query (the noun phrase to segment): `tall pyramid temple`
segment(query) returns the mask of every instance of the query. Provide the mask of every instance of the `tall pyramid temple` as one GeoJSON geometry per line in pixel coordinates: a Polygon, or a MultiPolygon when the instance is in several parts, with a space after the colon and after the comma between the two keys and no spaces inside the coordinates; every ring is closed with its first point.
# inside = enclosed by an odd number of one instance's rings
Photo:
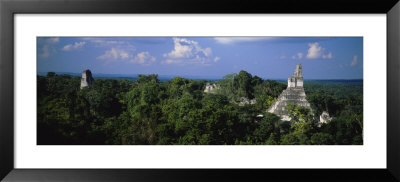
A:
{"type": "Polygon", "coordinates": [[[306,107],[311,109],[310,104],[306,99],[306,95],[303,86],[303,81],[302,68],[301,64],[298,64],[294,73],[291,77],[288,78],[288,87],[281,93],[277,99],[267,110],[267,112],[273,113],[281,117],[282,120],[290,121],[290,117],[288,116],[288,112],[285,108],[285,106],[291,103],[297,106],[301,106],[306,107]]]}
{"type": "Polygon", "coordinates": [[[94,79],[93,79],[91,71],[88,68],[86,71],[85,69],[82,73],[81,84],[80,88],[82,89],[82,88],[92,85],[92,84],[94,81],[94,79]]]}

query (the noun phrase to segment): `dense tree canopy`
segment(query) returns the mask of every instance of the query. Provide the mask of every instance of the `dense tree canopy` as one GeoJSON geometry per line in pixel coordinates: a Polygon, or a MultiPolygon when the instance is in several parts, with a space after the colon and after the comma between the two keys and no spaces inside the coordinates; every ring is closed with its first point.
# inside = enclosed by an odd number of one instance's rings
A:
{"type": "Polygon", "coordinates": [[[203,93],[207,80],[194,80],[178,77],[165,81],[160,81],[157,75],[139,75],[137,79],[133,81],[121,79],[96,79],[91,86],[80,89],[80,78],[67,75],[58,75],[51,71],[45,76],[37,76],[37,106],[38,144],[166,144],[189,145],[193,144],[206,145],[224,145],[241,144],[284,145],[313,144],[318,145],[341,144],[363,144],[363,137],[362,82],[339,82],[305,81],[305,87],[308,101],[312,104],[312,111],[306,108],[292,105],[287,106],[291,120],[290,122],[281,121],[279,117],[265,111],[286,87],[284,82],[269,80],[264,80],[245,71],[227,75],[222,79],[214,82],[220,86],[214,94],[203,93]],[[318,124],[319,116],[324,111],[328,111],[333,117],[332,121],[326,124],[318,124]],[[240,98],[256,99],[256,103],[241,105],[237,104],[240,98]]]}

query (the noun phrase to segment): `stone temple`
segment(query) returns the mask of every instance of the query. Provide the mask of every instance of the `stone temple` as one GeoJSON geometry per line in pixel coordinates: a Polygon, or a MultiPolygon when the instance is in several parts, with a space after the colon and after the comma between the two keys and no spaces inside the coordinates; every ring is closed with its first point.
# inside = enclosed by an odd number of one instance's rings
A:
{"type": "Polygon", "coordinates": [[[94,81],[94,79],[93,79],[91,71],[88,69],[86,70],[85,70],[82,72],[81,85],[80,87],[81,89],[88,86],[92,85],[94,81]]]}
{"type": "Polygon", "coordinates": [[[277,99],[267,110],[267,112],[273,113],[281,117],[282,120],[290,121],[290,117],[288,116],[288,112],[285,108],[288,104],[292,104],[296,106],[301,106],[309,108],[311,110],[310,104],[306,99],[306,95],[303,86],[303,81],[302,68],[301,64],[298,64],[294,73],[291,77],[288,78],[288,87],[281,93],[277,99]]]}
{"type": "Polygon", "coordinates": [[[214,83],[213,84],[207,83],[204,91],[206,93],[215,93],[217,89],[221,88],[219,87],[221,86],[214,83]]]}

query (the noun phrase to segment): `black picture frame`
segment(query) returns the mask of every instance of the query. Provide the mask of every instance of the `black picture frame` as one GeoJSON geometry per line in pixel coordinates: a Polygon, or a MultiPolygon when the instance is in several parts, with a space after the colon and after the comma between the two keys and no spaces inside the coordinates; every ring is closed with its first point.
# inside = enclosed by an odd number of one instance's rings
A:
{"type": "Polygon", "coordinates": [[[363,0],[306,0],[302,1],[284,0],[267,0],[263,1],[253,0],[221,0],[217,1],[209,0],[117,0],[19,0],[0,0],[0,127],[0,180],[9,181],[225,181],[229,178],[236,180],[249,181],[261,180],[270,181],[393,181],[400,181],[400,115],[399,108],[400,100],[398,94],[400,90],[400,35],[399,31],[400,3],[396,0],[379,1],[363,0]],[[67,13],[71,14],[102,13],[217,13],[237,13],[241,14],[256,13],[312,13],[317,15],[321,13],[379,13],[387,15],[387,99],[387,139],[387,169],[381,169],[104,169],[100,170],[84,169],[14,169],[14,162],[14,18],[14,14],[22,14],[41,13],[67,13]]]}

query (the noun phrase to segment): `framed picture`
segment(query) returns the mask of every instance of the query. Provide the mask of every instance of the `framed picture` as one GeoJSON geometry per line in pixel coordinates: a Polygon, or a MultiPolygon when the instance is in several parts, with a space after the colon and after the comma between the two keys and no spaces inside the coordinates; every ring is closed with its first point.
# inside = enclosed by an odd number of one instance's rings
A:
{"type": "Polygon", "coordinates": [[[323,3],[311,1],[300,3],[279,1],[257,2],[194,2],[124,1],[117,2],[103,1],[59,1],[1,2],[1,106],[0,115],[1,145],[0,178],[7,181],[42,180],[148,181],[161,180],[185,181],[189,178],[202,181],[219,181],[228,177],[252,180],[269,178],[278,181],[296,180],[315,181],[323,179],[334,180],[357,180],[396,181],[400,180],[398,148],[398,94],[399,5],[397,1],[389,1],[385,3],[332,1],[323,3]]]}

